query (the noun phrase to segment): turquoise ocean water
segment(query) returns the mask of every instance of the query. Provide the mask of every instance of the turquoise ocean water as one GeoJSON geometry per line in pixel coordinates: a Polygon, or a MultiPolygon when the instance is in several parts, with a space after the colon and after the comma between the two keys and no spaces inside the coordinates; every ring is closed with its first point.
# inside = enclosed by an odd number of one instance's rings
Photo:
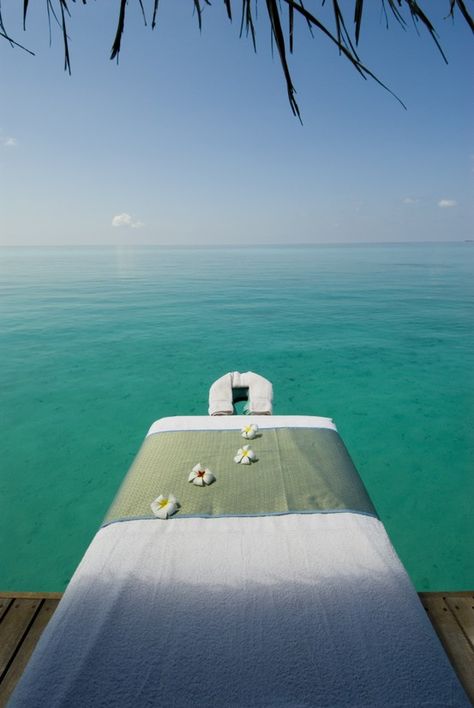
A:
{"type": "Polygon", "coordinates": [[[60,591],[64,588],[92,537],[152,421],[166,415],[207,414],[207,393],[213,380],[230,370],[255,370],[274,382],[275,413],[333,416],[393,542],[418,590],[474,588],[472,511],[474,458],[473,410],[474,406],[474,243],[230,249],[88,248],[0,248],[1,455],[0,460],[0,590],[60,591]]]}

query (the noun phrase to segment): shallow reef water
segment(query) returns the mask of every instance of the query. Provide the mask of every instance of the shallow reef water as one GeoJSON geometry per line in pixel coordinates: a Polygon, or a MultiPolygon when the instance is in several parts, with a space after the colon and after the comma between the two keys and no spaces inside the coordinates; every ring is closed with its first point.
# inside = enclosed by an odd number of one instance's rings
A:
{"type": "Polygon", "coordinates": [[[0,533],[3,540],[0,564],[0,590],[60,591],[64,588],[103,517],[151,422],[161,416],[206,414],[209,384],[228,370],[254,370],[274,382],[274,413],[323,415],[334,419],[393,543],[418,590],[472,589],[474,585],[472,514],[474,441],[472,428],[474,403],[474,244],[426,243],[342,246],[174,249],[157,247],[0,248],[0,368],[2,449],[0,479],[0,533]]]}

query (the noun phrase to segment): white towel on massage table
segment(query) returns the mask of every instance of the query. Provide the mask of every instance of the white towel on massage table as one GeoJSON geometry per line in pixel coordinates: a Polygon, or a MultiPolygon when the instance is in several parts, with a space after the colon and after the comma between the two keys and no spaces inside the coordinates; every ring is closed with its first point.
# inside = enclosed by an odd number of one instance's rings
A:
{"type": "Polygon", "coordinates": [[[351,513],[276,516],[272,517],[130,521],[111,525],[98,532],[47,629],[12,700],[12,707],[169,706],[438,706],[443,708],[469,705],[413,589],[392,548],[381,523],[375,518],[351,513]]]}

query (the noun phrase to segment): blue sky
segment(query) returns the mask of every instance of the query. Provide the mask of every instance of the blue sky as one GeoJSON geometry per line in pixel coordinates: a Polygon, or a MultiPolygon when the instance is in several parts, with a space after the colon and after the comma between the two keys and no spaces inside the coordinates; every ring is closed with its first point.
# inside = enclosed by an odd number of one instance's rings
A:
{"type": "Polygon", "coordinates": [[[20,2],[2,1],[5,24],[14,37],[36,52],[35,58],[1,41],[2,97],[0,108],[0,245],[146,244],[242,244],[413,241],[427,240],[452,241],[473,238],[474,119],[472,81],[472,34],[463,21],[442,20],[448,3],[436,2],[434,15],[449,62],[447,66],[425,32],[419,38],[411,26],[404,32],[394,21],[387,32],[374,2],[362,30],[360,49],[362,60],[407,103],[407,112],[375,82],[363,81],[322,35],[311,39],[303,22],[296,27],[296,50],[291,66],[304,126],[291,115],[278,58],[271,55],[264,3],[259,3],[258,52],[254,54],[249,40],[239,37],[239,18],[229,24],[221,0],[205,10],[201,34],[190,1],[160,0],[158,28],[144,28],[137,1],[130,3],[119,66],[109,60],[118,3],[72,4],[71,38],[72,76],[64,72],[60,29],[54,28],[51,49],[44,5],[32,4],[26,34],[21,29],[20,2]]]}

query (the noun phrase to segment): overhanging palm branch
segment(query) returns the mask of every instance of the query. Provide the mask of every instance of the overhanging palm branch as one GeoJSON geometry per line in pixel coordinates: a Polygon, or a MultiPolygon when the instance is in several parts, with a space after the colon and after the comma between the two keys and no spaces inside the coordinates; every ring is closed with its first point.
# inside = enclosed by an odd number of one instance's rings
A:
{"type": "MultiPolygon", "coordinates": [[[[327,20],[320,19],[321,8],[326,4],[326,0],[308,0],[309,9],[302,0],[261,0],[265,6],[271,32],[272,42],[276,47],[285,79],[289,102],[294,115],[300,115],[288,62],[288,54],[294,51],[294,25],[296,16],[305,21],[311,33],[318,32],[326,37],[351,64],[364,79],[371,78],[393,94],[360,59],[358,49],[364,14],[364,0],[328,0],[329,21],[335,26],[330,30],[327,20]]],[[[416,0],[378,0],[388,26],[390,16],[405,29],[408,17],[416,27],[421,26],[428,32],[446,61],[436,30],[427,13],[416,0]]],[[[138,3],[146,26],[148,12],[151,17],[151,28],[155,28],[157,21],[159,0],[117,0],[118,12],[116,29],[111,51],[111,59],[118,59],[125,27],[127,6],[133,2],[138,3]]],[[[68,27],[70,16],[69,6],[77,0],[44,0],[48,17],[51,37],[51,20],[55,21],[60,27],[63,40],[65,69],[71,74],[68,27]]],[[[256,31],[254,19],[258,0],[240,0],[241,30],[251,37],[255,49],[256,47],[256,31]]],[[[445,0],[447,7],[447,17],[454,18],[457,11],[474,33],[474,19],[464,0],[445,0]]],[[[190,0],[200,29],[202,25],[204,8],[211,5],[210,0],[190,0]]],[[[0,35],[13,46],[23,47],[7,33],[3,21],[0,1],[0,35]]],[[[233,9],[238,0],[222,0],[229,19],[233,20],[233,9]]],[[[25,30],[30,0],[23,0],[23,27],[25,30]]],[[[368,0],[372,6],[377,0],[368,0]]],[[[88,0],[82,0],[84,6],[88,0]]]]}

